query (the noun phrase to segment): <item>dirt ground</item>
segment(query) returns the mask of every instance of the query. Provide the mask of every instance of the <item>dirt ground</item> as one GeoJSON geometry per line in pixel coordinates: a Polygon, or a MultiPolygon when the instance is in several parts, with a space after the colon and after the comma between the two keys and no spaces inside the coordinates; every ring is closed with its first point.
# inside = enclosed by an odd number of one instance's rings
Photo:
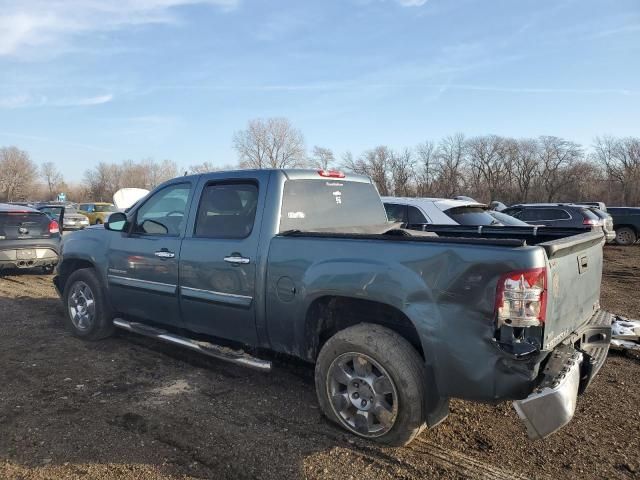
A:
{"type": "MultiPolygon", "coordinates": [[[[166,478],[365,478],[370,479],[479,478],[640,478],[640,359],[612,353],[597,379],[580,399],[574,420],[557,434],[543,441],[529,442],[523,426],[509,404],[490,406],[453,400],[449,419],[405,448],[382,448],[351,436],[326,421],[318,409],[314,392],[312,367],[278,360],[272,374],[258,373],[126,333],[98,343],[86,343],[70,336],[62,325],[62,308],[48,276],[24,274],[0,277],[0,478],[48,479],[53,478],[147,479],[166,478]]],[[[612,311],[640,319],[640,284],[636,278],[640,269],[640,247],[606,247],[602,305],[612,311]]]]}

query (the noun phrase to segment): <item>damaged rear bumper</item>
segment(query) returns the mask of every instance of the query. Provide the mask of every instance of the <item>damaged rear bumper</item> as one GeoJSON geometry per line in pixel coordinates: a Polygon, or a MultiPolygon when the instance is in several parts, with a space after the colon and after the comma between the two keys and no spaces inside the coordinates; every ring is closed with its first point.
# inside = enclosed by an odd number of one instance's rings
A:
{"type": "Polygon", "coordinates": [[[599,310],[580,330],[570,337],[568,342],[558,346],[552,352],[543,372],[543,378],[531,395],[524,399],[512,402],[516,412],[526,425],[529,438],[540,439],[552,434],[568,423],[574,415],[578,395],[584,391],[606,360],[611,336],[611,326],[612,314],[599,310]]]}

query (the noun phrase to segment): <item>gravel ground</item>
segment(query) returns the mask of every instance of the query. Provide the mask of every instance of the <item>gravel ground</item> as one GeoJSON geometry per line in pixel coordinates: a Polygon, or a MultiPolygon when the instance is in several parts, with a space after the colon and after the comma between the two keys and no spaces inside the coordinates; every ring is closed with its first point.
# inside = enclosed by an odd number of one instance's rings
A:
{"type": "MultiPolygon", "coordinates": [[[[640,359],[612,353],[597,379],[580,399],[574,420],[557,434],[541,442],[528,442],[523,426],[508,403],[494,406],[452,401],[450,418],[405,448],[384,448],[356,439],[326,421],[318,409],[313,388],[313,371],[308,365],[277,361],[273,373],[266,374],[244,369],[126,333],[98,343],[86,343],[70,336],[62,326],[62,309],[48,275],[18,274],[0,278],[0,478],[48,479],[53,478],[147,479],[166,478],[410,478],[640,478],[640,359]]],[[[640,295],[635,291],[640,260],[640,247],[606,247],[602,305],[612,311],[640,319],[640,295]]]]}

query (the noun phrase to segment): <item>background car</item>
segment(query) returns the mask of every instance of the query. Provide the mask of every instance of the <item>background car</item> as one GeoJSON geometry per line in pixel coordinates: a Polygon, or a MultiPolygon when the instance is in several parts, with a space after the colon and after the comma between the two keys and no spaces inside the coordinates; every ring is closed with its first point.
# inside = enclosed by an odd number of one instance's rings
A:
{"type": "Polygon", "coordinates": [[[503,225],[508,226],[530,226],[530,224],[509,215],[501,211],[493,210],[489,210],[486,212],[503,225]]]}
{"type": "Polygon", "coordinates": [[[61,205],[53,204],[55,205],[40,205],[36,209],[46,214],[53,219],[57,219],[62,218],[62,224],[63,230],[79,230],[89,226],[89,219],[84,215],[79,213],[76,209],[67,207],[67,209],[61,205]],[[60,215],[63,211],[64,215],[60,215]]]}
{"type": "Polygon", "coordinates": [[[613,226],[616,232],[616,244],[627,246],[636,243],[640,237],[640,208],[634,207],[609,207],[607,212],[611,215],[613,222],[613,226]]]}
{"type": "Polygon", "coordinates": [[[51,272],[57,263],[60,239],[60,232],[58,222],[52,219],[43,212],[28,207],[4,204],[0,204],[0,270],[15,268],[21,269],[44,268],[46,272],[51,272]]]}
{"type": "Polygon", "coordinates": [[[609,243],[615,239],[615,233],[605,225],[605,221],[589,207],[580,205],[555,203],[542,203],[538,204],[524,204],[514,205],[501,212],[510,215],[531,225],[540,225],[549,227],[564,228],[583,228],[588,231],[597,228],[602,229],[605,234],[606,239],[609,243]]]}
{"type": "Polygon", "coordinates": [[[487,211],[487,206],[473,200],[463,200],[436,198],[415,198],[393,197],[382,197],[389,221],[400,222],[409,226],[429,224],[438,225],[500,225],[500,222],[490,215],[487,211]]]}
{"type": "Polygon", "coordinates": [[[89,221],[91,225],[102,224],[107,221],[110,214],[117,211],[116,207],[113,204],[104,202],[96,202],[92,203],[81,203],[79,206],[79,212],[88,217],[89,221]]]}

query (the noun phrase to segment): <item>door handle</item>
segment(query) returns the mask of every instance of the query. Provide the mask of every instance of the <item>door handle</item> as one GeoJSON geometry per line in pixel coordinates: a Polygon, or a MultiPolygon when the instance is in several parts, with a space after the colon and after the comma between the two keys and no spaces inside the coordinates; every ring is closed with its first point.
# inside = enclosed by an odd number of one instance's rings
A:
{"type": "Polygon", "coordinates": [[[224,257],[224,261],[235,265],[248,264],[250,263],[250,258],[244,257],[237,255],[234,255],[230,256],[224,257]]]}
{"type": "Polygon", "coordinates": [[[172,252],[171,252],[166,249],[162,249],[159,251],[155,251],[154,255],[160,258],[165,259],[174,258],[176,253],[172,252]]]}

